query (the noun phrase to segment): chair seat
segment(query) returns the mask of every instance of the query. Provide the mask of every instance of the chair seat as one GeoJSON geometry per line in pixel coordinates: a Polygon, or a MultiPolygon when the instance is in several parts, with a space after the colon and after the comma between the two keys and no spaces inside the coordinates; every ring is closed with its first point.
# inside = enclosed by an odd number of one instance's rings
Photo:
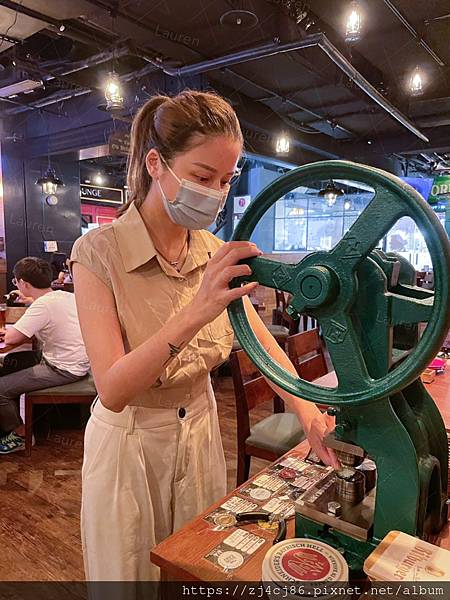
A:
{"type": "Polygon", "coordinates": [[[90,372],[88,375],[77,381],[70,383],[38,390],[31,392],[26,395],[33,396],[42,396],[46,395],[59,396],[95,396],[97,393],[95,386],[93,377],[90,372]]]}
{"type": "Polygon", "coordinates": [[[268,324],[267,328],[274,338],[276,338],[278,342],[287,340],[287,339],[289,335],[289,330],[288,328],[281,325],[276,325],[268,324]]]}
{"type": "Polygon", "coordinates": [[[276,413],[256,423],[250,430],[250,435],[246,440],[246,444],[273,452],[279,455],[286,453],[306,438],[305,434],[300,424],[296,415],[292,413],[276,413]]]}

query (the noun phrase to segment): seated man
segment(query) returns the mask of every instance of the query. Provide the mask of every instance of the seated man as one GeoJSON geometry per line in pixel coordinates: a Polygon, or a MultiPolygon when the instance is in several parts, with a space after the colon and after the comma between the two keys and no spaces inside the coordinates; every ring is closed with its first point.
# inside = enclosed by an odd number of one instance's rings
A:
{"type": "Polygon", "coordinates": [[[4,338],[7,345],[19,345],[29,341],[34,335],[42,345],[42,356],[39,363],[12,373],[4,374],[0,371],[0,429],[3,433],[0,438],[0,455],[24,449],[24,426],[19,414],[17,398],[23,393],[72,382],[85,376],[90,367],[80,330],[74,294],[60,290],[54,291],[50,287],[52,279],[52,269],[45,260],[34,257],[26,257],[16,263],[13,270],[15,278],[14,283],[24,296],[33,298],[33,302],[22,317],[11,327],[7,328],[4,338]]]}

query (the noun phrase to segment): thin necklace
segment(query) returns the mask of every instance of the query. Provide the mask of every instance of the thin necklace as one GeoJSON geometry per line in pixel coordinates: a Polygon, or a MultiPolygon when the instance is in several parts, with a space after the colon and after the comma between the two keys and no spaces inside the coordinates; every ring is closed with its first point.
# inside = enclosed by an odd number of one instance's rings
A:
{"type": "Polygon", "coordinates": [[[172,261],[166,258],[166,256],[159,250],[158,250],[161,255],[169,264],[175,268],[177,268],[177,266],[183,253],[188,241],[188,235],[187,235],[183,245],[179,254],[176,260],[172,261]]]}

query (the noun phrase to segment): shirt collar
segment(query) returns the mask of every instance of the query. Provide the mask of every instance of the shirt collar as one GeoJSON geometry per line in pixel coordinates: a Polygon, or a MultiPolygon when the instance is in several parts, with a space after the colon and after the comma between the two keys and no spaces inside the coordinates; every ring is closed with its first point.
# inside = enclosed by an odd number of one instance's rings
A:
{"type": "MultiPolygon", "coordinates": [[[[128,208],[126,212],[113,222],[116,239],[126,272],[130,272],[157,256],[161,260],[141,215],[134,202],[128,208]]],[[[200,266],[204,265],[211,257],[214,249],[209,242],[209,237],[207,233],[200,230],[190,230],[189,251],[181,272],[183,275],[200,266]]]]}

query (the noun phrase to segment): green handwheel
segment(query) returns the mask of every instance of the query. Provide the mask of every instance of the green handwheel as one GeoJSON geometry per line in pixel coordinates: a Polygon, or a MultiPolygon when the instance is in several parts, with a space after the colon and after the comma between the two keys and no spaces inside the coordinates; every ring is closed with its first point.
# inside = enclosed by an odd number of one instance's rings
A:
{"type": "MultiPolygon", "coordinates": [[[[450,245],[446,234],[433,210],[413,188],[395,176],[376,168],[345,161],[325,161],[299,167],[276,180],[259,193],[242,217],[233,236],[233,240],[249,240],[258,222],[270,207],[286,193],[321,179],[345,179],[370,185],[375,191],[373,199],[336,246],[329,251],[313,252],[298,263],[291,265],[263,258],[243,260],[252,268],[252,275],[245,281],[258,281],[261,285],[291,293],[292,297],[288,311],[294,318],[305,312],[315,318],[320,325],[338,380],[338,387],[331,389],[312,384],[292,375],[273,360],[260,344],[250,328],[242,300],[234,301],[228,309],[231,322],[240,344],[262,373],[287,392],[316,403],[353,406],[367,404],[392,395],[412,383],[420,374],[440,348],[450,325],[449,296],[450,245]],[[398,281],[394,288],[386,286],[370,300],[381,316],[379,329],[373,329],[377,336],[386,335],[397,325],[427,323],[424,333],[411,353],[393,369],[378,373],[371,363],[370,354],[362,348],[364,325],[356,308],[361,288],[370,285],[370,278],[377,268],[378,253],[374,251],[380,240],[399,219],[407,215],[414,220],[424,237],[432,260],[435,286],[434,295],[398,281]]],[[[231,281],[232,288],[242,284],[241,278],[231,281]]]]}

